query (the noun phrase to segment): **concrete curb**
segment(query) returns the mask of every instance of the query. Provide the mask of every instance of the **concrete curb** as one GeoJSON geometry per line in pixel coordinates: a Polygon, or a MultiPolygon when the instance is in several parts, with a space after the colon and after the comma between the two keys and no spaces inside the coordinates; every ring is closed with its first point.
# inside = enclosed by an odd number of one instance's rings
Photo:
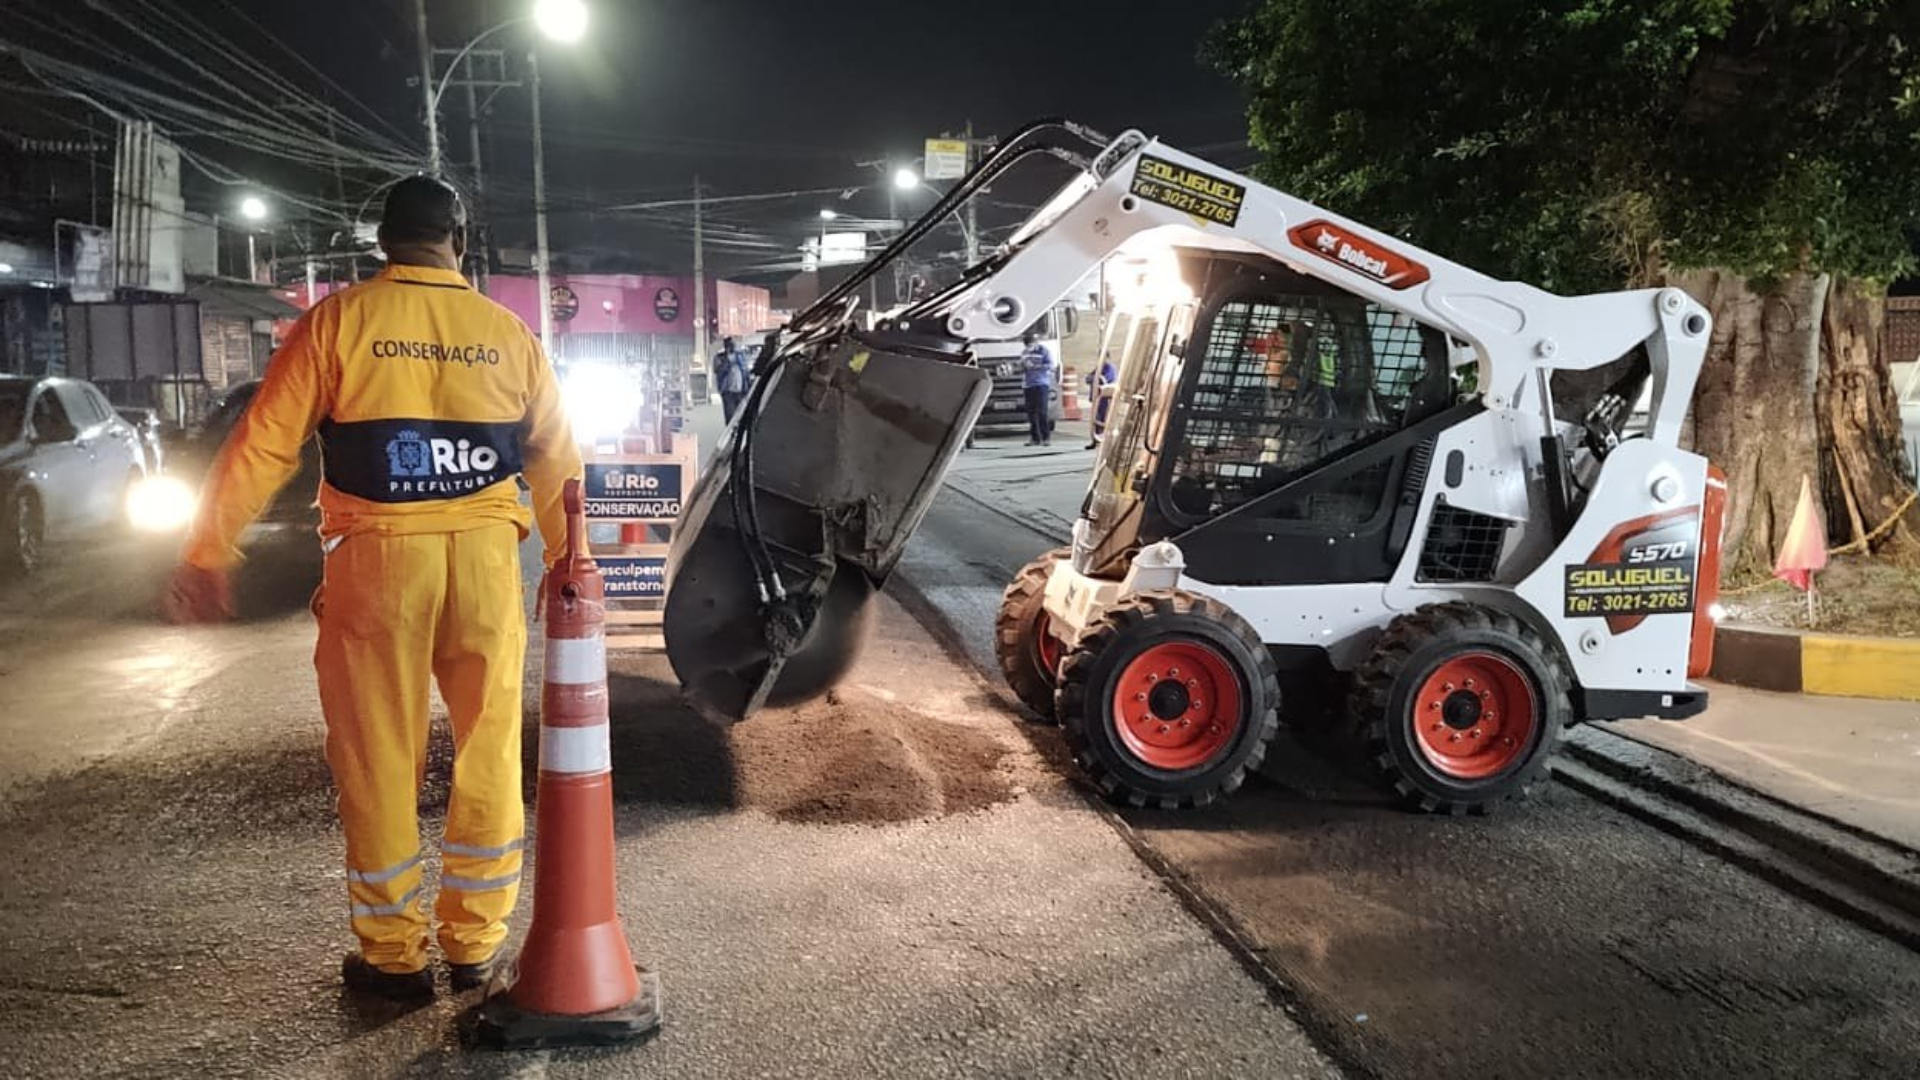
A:
{"type": "Polygon", "coordinates": [[[1685,757],[1593,724],[1572,730],[1551,767],[1557,781],[1732,862],[1813,903],[1920,953],[1920,850],[1754,790],[1685,757]]]}
{"type": "Polygon", "coordinates": [[[1728,683],[1768,691],[1920,702],[1920,639],[1907,639],[1807,633],[1750,626],[1722,625],[1717,634],[1711,677],[1728,683]]]}

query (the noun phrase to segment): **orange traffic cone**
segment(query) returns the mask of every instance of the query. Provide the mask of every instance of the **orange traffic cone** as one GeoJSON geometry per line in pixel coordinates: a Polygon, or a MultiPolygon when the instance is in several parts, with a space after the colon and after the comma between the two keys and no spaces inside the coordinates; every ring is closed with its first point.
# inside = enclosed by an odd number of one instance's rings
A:
{"type": "Polygon", "coordinates": [[[1816,572],[1826,567],[1828,560],[1826,531],[1823,520],[1813,500],[1810,479],[1803,475],[1803,483],[1789,527],[1774,569],[1774,575],[1808,594],[1808,616],[1810,625],[1817,621],[1814,578],[1816,572]]]}
{"type": "Polygon", "coordinates": [[[1078,382],[1074,369],[1066,368],[1063,373],[1062,399],[1063,419],[1069,421],[1078,421],[1083,419],[1078,390],[1078,382]]]}
{"type": "MultiPolygon", "coordinates": [[[[647,526],[643,523],[629,522],[620,524],[620,541],[622,545],[631,546],[642,545],[648,542],[647,526]]],[[[631,428],[623,434],[619,446],[622,454],[643,454],[650,451],[644,434],[635,429],[631,428]]]]}
{"type": "Polygon", "coordinates": [[[519,956],[494,977],[479,1013],[481,1036],[495,1045],[514,1048],[624,1043],[653,1034],[661,1024],[657,976],[634,965],[616,907],[608,700],[604,632],[604,582],[586,546],[583,492],[578,481],[569,481],[563,496],[568,518],[568,553],[541,583],[546,622],[545,684],[543,688],[538,786],[534,908],[531,926],[519,956]]]}

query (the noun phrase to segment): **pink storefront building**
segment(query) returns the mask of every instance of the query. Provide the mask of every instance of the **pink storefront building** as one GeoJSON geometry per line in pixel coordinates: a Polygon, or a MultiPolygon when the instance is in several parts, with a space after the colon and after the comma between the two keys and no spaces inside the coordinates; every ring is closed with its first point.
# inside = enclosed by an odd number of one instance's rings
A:
{"type": "MultiPolygon", "coordinates": [[[[554,360],[561,362],[650,362],[691,357],[696,335],[693,278],[681,276],[607,274],[553,275],[551,291],[554,360]]],[[[711,279],[706,282],[709,349],[717,348],[722,337],[747,335],[769,328],[769,294],[767,289],[711,279]]],[[[491,297],[521,316],[537,333],[540,324],[536,278],[496,274],[490,278],[488,291],[491,297]]]]}

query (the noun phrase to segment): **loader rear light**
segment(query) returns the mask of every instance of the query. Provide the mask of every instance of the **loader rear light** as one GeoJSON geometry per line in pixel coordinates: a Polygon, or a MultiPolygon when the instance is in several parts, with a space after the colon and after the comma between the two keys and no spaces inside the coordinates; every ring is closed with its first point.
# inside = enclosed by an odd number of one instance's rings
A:
{"type": "Polygon", "coordinates": [[[1689,655],[1688,678],[1705,676],[1711,670],[1718,621],[1724,617],[1725,609],[1718,601],[1721,560],[1721,539],[1727,495],[1726,476],[1720,468],[1709,466],[1700,520],[1699,556],[1696,573],[1696,597],[1689,655]]]}

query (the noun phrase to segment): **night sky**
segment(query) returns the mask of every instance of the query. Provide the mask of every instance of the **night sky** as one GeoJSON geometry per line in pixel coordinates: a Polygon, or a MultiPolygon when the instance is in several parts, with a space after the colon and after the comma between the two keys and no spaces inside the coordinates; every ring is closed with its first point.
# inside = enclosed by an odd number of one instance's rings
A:
{"type": "MultiPolygon", "coordinates": [[[[593,30],[581,46],[540,45],[549,189],[557,255],[602,266],[685,266],[691,213],[684,207],[610,213],[611,205],[688,198],[696,173],[715,197],[875,184],[881,173],[859,162],[917,157],[922,139],[973,122],[978,133],[1007,132],[1028,119],[1052,115],[1076,119],[1111,133],[1133,126],[1238,166],[1248,161],[1242,103],[1232,87],[1198,60],[1199,41],[1213,23],[1242,9],[1246,0],[1193,0],[1177,6],[985,0],[947,4],[821,0],[803,3],[732,0],[590,0],[593,30]]],[[[0,26],[0,36],[152,84],[166,75],[204,84],[206,68],[269,100],[286,96],[237,71],[230,52],[183,32],[177,17],[188,13],[285,78],[415,157],[424,154],[412,0],[342,0],[296,3],[255,0],[130,0],[115,7],[152,37],[64,0],[13,0],[19,23],[0,26]],[[115,49],[156,69],[149,73],[109,62],[115,49]]],[[[851,217],[886,215],[885,191],[867,189],[844,201],[832,193],[712,207],[710,260],[721,269],[747,270],[788,261],[828,205],[851,217]]],[[[519,243],[531,230],[530,130],[527,92],[512,88],[497,95],[483,127],[491,217],[501,243],[519,243]]],[[[392,173],[361,152],[346,159],[338,189],[331,171],[227,146],[217,137],[182,135],[183,144],[250,177],[311,196],[344,217],[392,173]]],[[[434,44],[449,49],[531,5],[523,0],[428,0],[434,44]]],[[[997,192],[985,224],[1005,229],[1062,174],[1041,168],[997,192]]],[[[464,96],[455,89],[442,106],[443,142],[457,179],[467,183],[468,140],[464,96]]],[[[495,36],[488,44],[514,50],[514,76],[536,31],[523,25],[495,36]]],[[[30,85],[34,79],[0,61],[0,79],[30,85]]],[[[276,112],[296,132],[316,122],[296,112],[276,112]]],[[[39,112],[67,110],[71,103],[41,98],[39,112]]],[[[931,205],[924,190],[904,206],[931,205]]]]}

